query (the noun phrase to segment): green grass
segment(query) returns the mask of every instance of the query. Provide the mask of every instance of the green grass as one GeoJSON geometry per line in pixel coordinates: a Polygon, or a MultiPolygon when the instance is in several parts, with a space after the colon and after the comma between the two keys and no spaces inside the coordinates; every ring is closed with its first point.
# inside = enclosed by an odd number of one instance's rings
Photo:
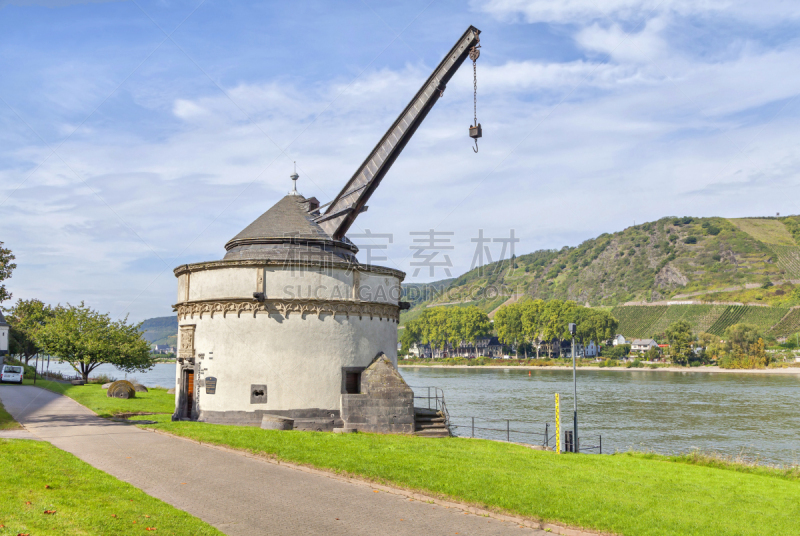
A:
{"type": "Polygon", "coordinates": [[[536,451],[515,444],[460,438],[430,439],[411,436],[268,431],[257,428],[170,421],[160,415],[152,427],[191,439],[348,474],[544,520],[626,535],[699,535],[800,534],[800,484],[792,474],[764,468],[736,469],[718,463],[716,467],[697,459],[664,457],[652,454],[573,455],[536,451]]]}
{"type": "MultiPolygon", "coordinates": [[[[79,386],[57,382],[37,380],[36,386],[61,394],[68,396],[103,417],[110,417],[119,414],[145,412],[173,414],[175,407],[175,396],[162,389],[151,388],[147,393],[136,393],[136,397],[128,400],[106,397],[106,391],[98,384],[91,384],[79,386]]],[[[34,385],[32,380],[26,379],[22,381],[26,385],[34,385]]]]}
{"type": "Polygon", "coordinates": [[[18,429],[22,428],[5,409],[0,400],[0,430],[11,430],[18,429]]]}
{"type": "Polygon", "coordinates": [[[30,534],[35,535],[94,535],[147,534],[211,535],[223,534],[210,525],[147,494],[136,488],[94,468],[70,454],[60,450],[45,442],[0,439],[0,466],[2,470],[0,489],[0,535],[30,534]],[[157,532],[147,531],[147,527],[155,528],[157,532]],[[50,515],[44,511],[56,511],[50,515]]]}
{"type": "Polygon", "coordinates": [[[790,232],[784,224],[784,223],[776,219],[750,218],[740,218],[736,219],[729,219],[729,221],[748,234],[757,240],[770,245],[797,246],[790,232]]]}

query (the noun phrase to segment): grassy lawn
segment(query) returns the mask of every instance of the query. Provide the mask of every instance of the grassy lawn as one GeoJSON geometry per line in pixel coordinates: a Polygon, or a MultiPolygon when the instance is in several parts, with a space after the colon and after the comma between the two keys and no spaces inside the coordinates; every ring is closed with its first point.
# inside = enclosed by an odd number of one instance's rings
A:
{"type": "MultiPolygon", "coordinates": [[[[54,392],[68,396],[103,417],[108,417],[123,413],[130,413],[145,412],[173,414],[175,406],[175,397],[164,389],[151,389],[146,393],[136,393],[136,397],[132,399],[120,399],[106,397],[106,391],[98,384],[91,384],[80,386],[50,381],[37,380],[36,386],[50,390],[54,392]]],[[[33,380],[26,379],[22,381],[26,385],[33,385],[33,380]]]]}
{"type": "Polygon", "coordinates": [[[0,403],[0,430],[9,430],[20,429],[22,428],[11,416],[4,408],[1,401],[0,403]]]}
{"type": "Polygon", "coordinates": [[[28,440],[0,440],[0,465],[2,472],[0,491],[0,535],[85,535],[152,534],[147,529],[156,529],[155,534],[207,535],[222,534],[210,525],[147,494],[136,488],[86,464],[74,456],[58,449],[48,443],[28,440]]]}
{"type": "Polygon", "coordinates": [[[431,439],[408,436],[267,431],[257,428],[170,421],[168,416],[157,416],[159,423],[151,426],[164,431],[208,443],[227,446],[290,461],[406,487],[535,518],[626,535],[695,535],[800,534],[800,479],[797,474],[777,470],[719,467],[690,457],[672,458],[648,454],[574,455],[536,451],[517,445],[461,438],[431,439]]]}

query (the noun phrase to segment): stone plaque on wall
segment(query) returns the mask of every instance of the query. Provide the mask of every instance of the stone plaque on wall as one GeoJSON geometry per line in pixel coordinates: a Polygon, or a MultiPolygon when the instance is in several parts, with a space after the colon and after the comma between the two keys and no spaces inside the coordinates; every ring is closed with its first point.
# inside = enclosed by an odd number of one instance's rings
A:
{"type": "Polygon", "coordinates": [[[215,392],[217,380],[215,377],[207,377],[205,381],[206,394],[211,394],[211,395],[215,394],[215,392]]]}
{"type": "Polygon", "coordinates": [[[180,326],[179,339],[179,343],[178,358],[190,358],[194,357],[195,350],[194,347],[194,343],[195,325],[188,325],[184,326],[180,326]]]}

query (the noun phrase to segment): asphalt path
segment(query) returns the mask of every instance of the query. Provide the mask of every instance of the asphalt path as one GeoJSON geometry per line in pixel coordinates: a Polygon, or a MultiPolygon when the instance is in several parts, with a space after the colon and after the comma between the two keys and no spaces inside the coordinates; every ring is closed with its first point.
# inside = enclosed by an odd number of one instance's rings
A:
{"type": "Polygon", "coordinates": [[[229,535],[306,535],[310,534],[347,535],[532,535],[541,536],[555,532],[570,533],[574,531],[547,531],[521,526],[516,522],[477,515],[455,505],[410,499],[407,493],[344,479],[321,472],[304,470],[226,450],[104,419],[71,399],[33,386],[0,385],[0,399],[8,412],[32,435],[74,455],[86,462],[166,502],[203,520],[229,535]]]}

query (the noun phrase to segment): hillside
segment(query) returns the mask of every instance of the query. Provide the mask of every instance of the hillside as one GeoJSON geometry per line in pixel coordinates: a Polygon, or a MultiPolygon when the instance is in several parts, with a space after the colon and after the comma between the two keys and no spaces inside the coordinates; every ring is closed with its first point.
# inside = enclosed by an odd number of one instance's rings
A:
{"type": "MultiPolygon", "coordinates": [[[[525,295],[545,299],[568,299],[592,306],[614,306],[633,301],[649,302],[689,296],[694,300],[715,300],[714,291],[727,291],[726,299],[736,301],[736,293],[760,287],[766,283],[790,283],[800,279],[800,215],[781,218],[726,219],[722,218],[667,218],[634,226],[612,234],[603,234],[576,247],[565,246],[559,250],[542,250],[475,269],[453,280],[445,294],[429,301],[426,305],[470,301],[488,311],[501,296],[525,295]]],[[[771,301],[791,305],[793,285],[784,287],[785,298],[771,301]]]]}
{"type": "Polygon", "coordinates": [[[689,322],[695,333],[707,332],[719,336],[723,336],[727,328],[738,323],[746,323],[757,327],[761,332],[778,337],[786,337],[800,331],[800,309],[791,309],[778,307],[708,304],[689,304],[685,305],[653,306],[616,306],[611,311],[612,315],[620,321],[618,332],[629,338],[653,338],[663,339],[663,334],[672,323],[681,320],[689,322]]]}
{"type": "Polygon", "coordinates": [[[176,347],[177,343],[178,321],[176,316],[151,318],[144,321],[140,329],[143,333],[143,338],[152,344],[168,344],[176,347]]]}
{"type": "MultiPolygon", "coordinates": [[[[603,234],[574,247],[565,246],[559,250],[542,250],[473,270],[456,278],[424,284],[403,284],[404,300],[411,302],[413,308],[401,314],[401,325],[421,314],[425,307],[437,305],[467,306],[475,305],[488,313],[523,296],[546,299],[569,299],[585,305],[610,308],[621,322],[620,331],[627,336],[657,336],[675,319],[688,319],[698,331],[723,332],[730,318],[751,321],[778,336],[790,335],[800,329],[800,310],[788,311],[800,301],[800,215],[777,218],[745,218],[741,219],[672,217],[637,225],[612,234],[603,234]],[[708,304],[647,306],[619,308],[627,302],[656,302],[687,299],[708,304]],[[763,308],[745,307],[749,303],[775,306],[768,312],[763,308]],[[744,305],[714,304],[709,302],[738,302],[744,305]]],[[[147,319],[142,327],[148,342],[176,345],[177,317],[147,319]]]]}

